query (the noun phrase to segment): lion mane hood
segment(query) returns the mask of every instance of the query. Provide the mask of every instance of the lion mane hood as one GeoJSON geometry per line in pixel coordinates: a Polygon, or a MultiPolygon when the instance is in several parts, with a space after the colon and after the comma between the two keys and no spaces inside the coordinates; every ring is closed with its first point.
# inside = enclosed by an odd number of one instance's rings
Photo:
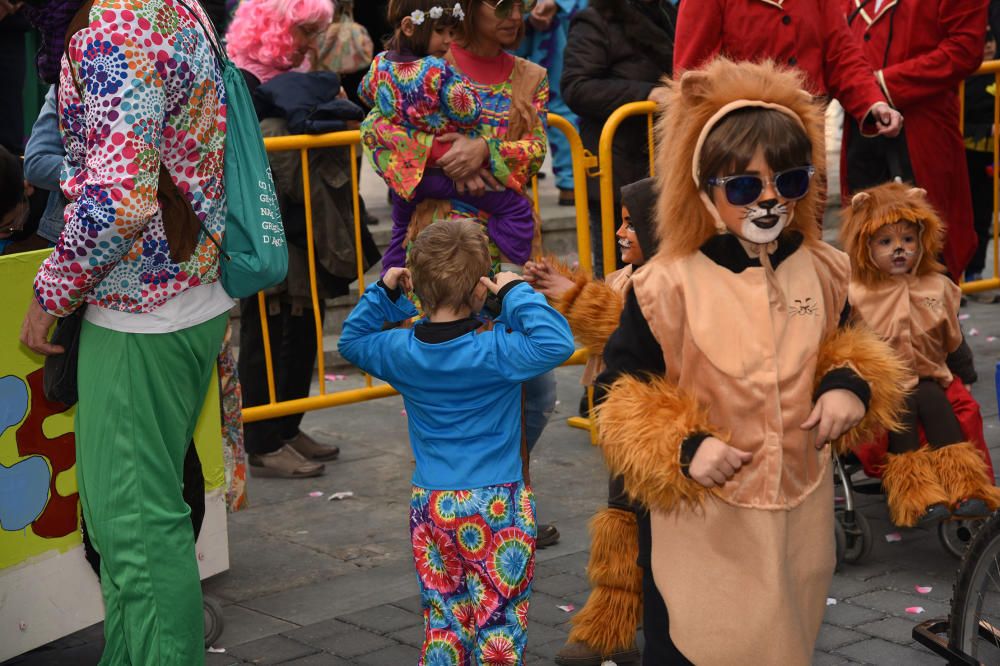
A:
{"type": "Polygon", "coordinates": [[[798,230],[809,243],[818,240],[820,231],[816,221],[822,196],[819,184],[825,182],[825,119],[822,107],[805,90],[802,73],[780,67],[769,61],[758,63],[735,63],[725,58],[716,58],[702,69],[688,71],[676,79],[667,79],[668,99],[657,125],[656,168],[661,187],[657,206],[660,247],[671,256],[682,256],[695,252],[710,238],[720,232],[721,218],[708,196],[699,188],[695,171],[704,137],[727,114],[740,108],[755,107],[775,109],[794,117],[804,128],[812,146],[811,162],[818,172],[806,197],[796,202],[794,218],[786,230],[798,230]]]}
{"type": "Polygon", "coordinates": [[[913,274],[919,276],[936,272],[944,272],[945,268],[937,259],[942,250],[946,226],[927,199],[926,191],[907,184],[891,182],[861,191],[854,195],[849,206],[842,211],[841,241],[851,260],[852,279],[869,287],[888,278],[875,264],[868,245],[869,240],[881,227],[903,221],[913,222],[920,227],[920,257],[913,270],[913,274]]]}

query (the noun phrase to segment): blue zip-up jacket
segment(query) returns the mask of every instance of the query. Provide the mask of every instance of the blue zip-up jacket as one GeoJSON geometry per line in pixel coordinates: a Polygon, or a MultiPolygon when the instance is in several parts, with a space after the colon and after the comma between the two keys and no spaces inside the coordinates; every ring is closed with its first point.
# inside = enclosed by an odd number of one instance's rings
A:
{"type": "Polygon", "coordinates": [[[521,383],[548,371],[564,362],[574,351],[573,337],[566,320],[526,283],[517,283],[504,293],[500,315],[491,331],[472,332],[441,343],[425,343],[415,336],[416,328],[383,330],[384,322],[401,322],[418,314],[414,306],[404,295],[394,302],[380,283],[369,287],[344,324],[338,348],[343,357],[363,370],[391,384],[402,394],[407,413],[410,438],[416,462],[413,485],[432,490],[469,489],[523,480],[520,453],[521,429],[521,383]]]}

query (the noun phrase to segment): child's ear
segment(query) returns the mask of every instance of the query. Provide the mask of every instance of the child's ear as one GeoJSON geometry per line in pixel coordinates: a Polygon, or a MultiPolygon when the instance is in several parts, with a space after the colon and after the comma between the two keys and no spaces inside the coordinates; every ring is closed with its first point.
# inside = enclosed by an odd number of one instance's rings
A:
{"type": "Polygon", "coordinates": [[[866,208],[871,199],[871,195],[867,192],[859,192],[852,197],[851,202],[851,207],[854,212],[860,212],[866,208]]]}
{"type": "Polygon", "coordinates": [[[907,190],[907,196],[911,198],[925,199],[927,196],[927,192],[924,188],[914,187],[907,190]]]}
{"type": "Polygon", "coordinates": [[[412,20],[408,15],[402,19],[400,26],[401,32],[407,37],[412,37],[414,34],[416,29],[414,24],[412,20]]]}

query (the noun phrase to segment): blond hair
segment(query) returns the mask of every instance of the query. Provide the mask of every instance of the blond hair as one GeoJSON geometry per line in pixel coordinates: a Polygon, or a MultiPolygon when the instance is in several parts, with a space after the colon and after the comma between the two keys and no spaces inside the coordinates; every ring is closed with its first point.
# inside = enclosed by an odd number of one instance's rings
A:
{"type": "Polygon", "coordinates": [[[407,262],[412,275],[415,290],[424,308],[430,313],[447,306],[456,309],[466,305],[480,278],[487,275],[491,266],[487,238],[480,224],[474,221],[462,219],[436,222],[422,230],[413,242],[407,262]]]}

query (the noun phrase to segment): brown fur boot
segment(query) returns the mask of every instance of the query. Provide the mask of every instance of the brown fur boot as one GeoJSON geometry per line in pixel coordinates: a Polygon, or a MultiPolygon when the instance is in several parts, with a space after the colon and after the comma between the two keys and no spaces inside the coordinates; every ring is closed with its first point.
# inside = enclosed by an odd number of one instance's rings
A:
{"type": "Polygon", "coordinates": [[[961,442],[942,447],[933,451],[932,455],[939,480],[945,491],[952,506],[956,506],[968,499],[978,499],[984,501],[991,512],[1000,507],[1000,489],[994,486],[993,481],[989,476],[987,467],[981,453],[970,442],[961,442]]]}
{"type": "Polygon", "coordinates": [[[638,553],[638,532],[636,515],[630,511],[612,508],[607,508],[596,514],[590,524],[592,539],[588,570],[592,590],[586,604],[571,620],[573,625],[565,650],[571,647],[573,643],[582,643],[605,657],[633,650],[636,631],[641,618],[642,569],[636,564],[638,553]]]}
{"type": "Polygon", "coordinates": [[[916,451],[900,454],[889,454],[883,475],[883,484],[885,488],[891,517],[894,524],[901,527],[911,527],[917,524],[929,508],[937,504],[948,504],[948,496],[938,479],[935,467],[935,452],[925,447],[916,451]]]}

